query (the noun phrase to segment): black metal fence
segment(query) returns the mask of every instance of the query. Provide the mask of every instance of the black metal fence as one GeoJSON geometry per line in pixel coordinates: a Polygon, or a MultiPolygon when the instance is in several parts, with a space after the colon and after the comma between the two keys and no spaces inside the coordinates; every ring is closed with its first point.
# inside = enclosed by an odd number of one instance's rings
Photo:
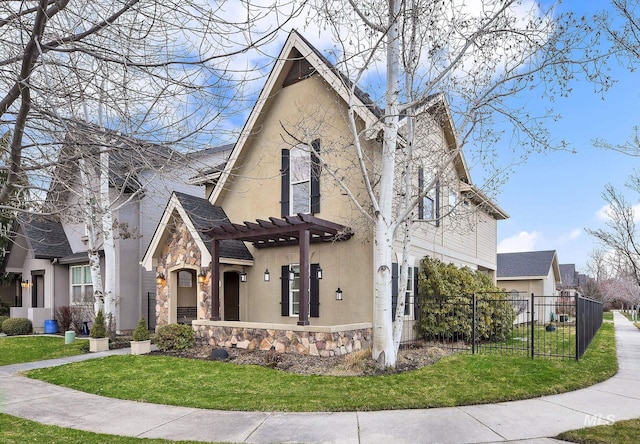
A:
{"type": "Polygon", "coordinates": [[[416,304],[405,310],[405,315],[402,344],[407,345],[416,342],[433,342],[445,347],[473,353],[518,354],[531,357],[551,357],[580,359],[602,323],[602,303],[577,296],[534,296],[515,292],[507,293],[500,292],[441,298],[416,304]]]}
{"type": "Polygon", "coordinates": [[[149,330],[155,330],[156,326],[156,292],[147,292],[147,317],[146,317],[149,330]]]}

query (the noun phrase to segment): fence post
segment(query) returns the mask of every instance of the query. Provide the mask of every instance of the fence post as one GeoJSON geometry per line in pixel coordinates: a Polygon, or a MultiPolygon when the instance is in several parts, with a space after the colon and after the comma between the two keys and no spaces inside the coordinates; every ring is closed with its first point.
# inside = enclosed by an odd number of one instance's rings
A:
{"type": "Polygon", "coordinates": [[[476,348],[476,312],[477,308],[476,301],[476,293],[472,294],[472,355],[475,354],[476,348]]]}
{"type": "Polygon", "coordinates": [[[580,296],[576,294],[575,299],[575,303],[576,325],[576,343],[575,358],[578,362],[580,358],[580,351],[581,349],[579,343],[580,343],[581,323],[580,306],[580,296]]]}
{"type": "Polygon", "coordinates": [[[530,341],[531,345],[531,358],[534,359],[535,355],[535,298],[534,293],[531,293],[531,306],[530,315],[531,333],[531,337],[530,341]]]}

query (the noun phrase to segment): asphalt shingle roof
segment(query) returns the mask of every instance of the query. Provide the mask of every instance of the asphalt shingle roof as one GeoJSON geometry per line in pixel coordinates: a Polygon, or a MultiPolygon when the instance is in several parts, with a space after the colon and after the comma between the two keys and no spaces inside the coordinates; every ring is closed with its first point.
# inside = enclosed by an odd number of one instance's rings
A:
{"type": "Polygon", "coordinates": [[[30,245],[34,252],[35,258],[40,259],[47,259],[60,258],[72,254],[72,251],[61,223],[53,219],[42,216],[32,215],[19,215],[18,220],[30,245]]]}
{"type": "MultiPolygon", "coordinates": [[[[219,226],[230,221],[223,209],[210,203],[207,199],[202,198],[178,192],[173,192],[188,215],[192,223],[209,250],[211,249],[211,237],[205,235],[205,231],[215,226],[219,226]]],[[[253,257],[247,248],[244,242],[236,240],[224,240],[220,242],[220,256],[225,258],[253,260],[253,257]]]]}
{"type": "Polygon", "coordinates": [[[547,276],[552,265],[555,254],[555,250],[549,250],[547,251],[521,252],[515,253],[499,253],[497,256],[497,277],[502,277],[547,276]]]}

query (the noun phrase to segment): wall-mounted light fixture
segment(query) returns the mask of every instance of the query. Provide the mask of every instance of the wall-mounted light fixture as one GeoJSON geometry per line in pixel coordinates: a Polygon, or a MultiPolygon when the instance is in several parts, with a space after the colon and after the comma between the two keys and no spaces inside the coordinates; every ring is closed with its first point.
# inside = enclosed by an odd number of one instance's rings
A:
{"type": "Polygon", "coordinates": [[[22,280],[21,283],[21,287],[27,289],[25,288],[29,288],[30,285],[29,280],[22,280]]]}
{"type": "Polygon", "coordinates": [[[240,274],[240,280],[242,283],[246,283],[247,281],[247,274],[243,266],[243,269],[241,273],[240,274]]]}
{"type": "Polygon", "coordinates": [[[166,283],[166,279],[164,274],[162,273],[157,273],[156,278],[156,283],[161,286],[164,286],[166,283]]]}
{"type": "Polygon", "coordinates": [[[343,293],[339,286],[336,291],[336,300],[339,301],[343,300],[343,293]]]}
{"type": "Polygon", "coordinates": [[[289,281],[294,281],[295,279],[295,273],[293,267],[289,267],[288,278],[289,281]]]}
{"type": "Polygon", "coordinates": [[[269,282],[270,280],[270,273],[268,269],[269,268],[267,268],[264,273],[264,280],[265,282],[269,282]]]}
{"type": "Polygon", "coordinates": [[[322,279],[323,273],[323,271],[320,265],[319,264],[316,270],[316,277],[318,280],[322,279]]]}
{"type": "Polygon", "coordinates": [[[199,283],[201,284],[205,284],[207,280],[207,269],[203,267],[200,271],[197,278],[199,283]]]}

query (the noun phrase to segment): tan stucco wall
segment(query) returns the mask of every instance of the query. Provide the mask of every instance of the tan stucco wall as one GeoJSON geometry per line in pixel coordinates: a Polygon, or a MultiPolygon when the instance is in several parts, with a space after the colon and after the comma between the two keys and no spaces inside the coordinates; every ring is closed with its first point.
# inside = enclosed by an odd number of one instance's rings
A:
{"type": "MultiPolygon", "coordinates": [[[[355,173],[355,154],[344,115],[345,108],[335,97],[327,94],[328,87],[318,75],[280,90],[272,99],[269,108],[264,110],[259,122],[259,132],[248,140],[233,175],[241,180],[230,180],[216,204],[222,206],[232,222],[238,223],[281,216],[280,205],[281,188],[280,173],[282,148],[290,149],[298,143],[283,131],[283,126],[302,142],[309,143],[320,138],[320,152],[328,164],[339,167],[354,193],[362,194],[361,175],[355,173]]],[[[309,318],[312,325],[332,325],[356,322],[370,322],[372,318],[372,249],[370,227],[362,223],[361,216],[329,175],[324,172],[321,177],[321,211],[314,216],[352,227],[355,234],[349,241],[332,244],[311,244],[311,263],[320,263],[325,276],[320,283],[320,318],[309,318]],[[345,292],[343,301],[335,301],[335,291],[339,287],[345,292]]],[[[240,285],[246,287],[250,300],[244,302],[241,295],[241,316],[245,314],[244,320],[255,322],[278,322],[296,324],[298,317],[281,317],[280,265],[299,263],[299,247],[279,247],[257,250],[247,243],[255,259],[254,267],[247,267],[248,282],[240,285]],[[267,267],[271,274],[271,282],[265,283],[262,276],[267,267]]]]}

